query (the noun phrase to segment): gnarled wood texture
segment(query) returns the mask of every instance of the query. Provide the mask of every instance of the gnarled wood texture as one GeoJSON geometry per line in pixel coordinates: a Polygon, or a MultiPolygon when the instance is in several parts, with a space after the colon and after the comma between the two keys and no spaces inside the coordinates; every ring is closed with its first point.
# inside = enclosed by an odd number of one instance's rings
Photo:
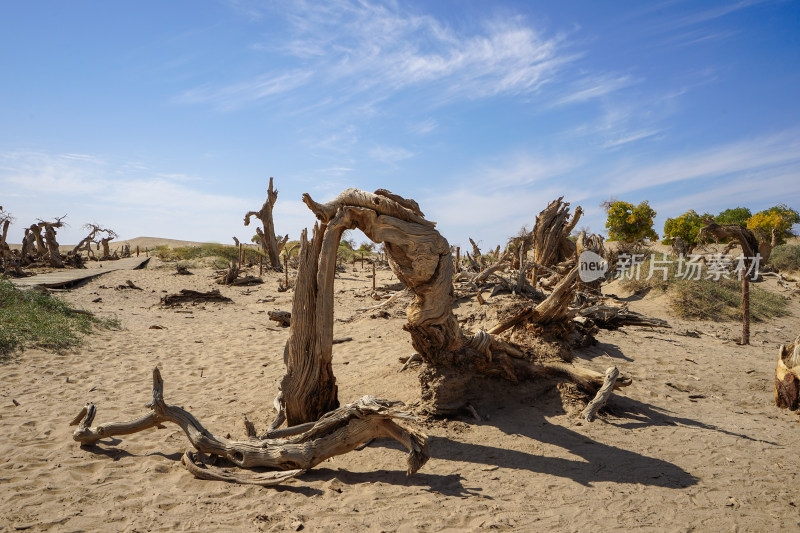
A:
{"type": "MultiPolygon", "coordinates": [[[[321,376],[325,384],[323,397],[331,397],[333,378],[328,376],[332,330],[333,263],[341,231],[358,228],[374,242],[383,244],[391,270],[412,292],[414,297],[407,309],[407,324],[403,327],[411,336],[412,344],[428,368],[421,375],[424,399],[430,412],[443,413],[457,408],[459,393],[453,390],[454,382],[465,383],[472,376],[498,376],[516,382],[537,376],[554,375],[569,378],[593,393],[603,384],[604,374],[557,362],[540,362],[524,348],[481,331],[471,336],[461,331],[452,310],[454,265],[448,242],[435,228],[435,223],[422,219],[418,213],[406,207],[411,202],[396,195],[374,194],[350,188],[330,202],[321,205],[305,193],[303,200],[323,224],[315,233],[314,242],[320,240],[318,232],[322,232],[324,245],[306,246],[306,250],[319,249],[316,262],[313,257],[302,257],[298,273],[298,287],[293,308],[292,335],[286,349],[290,361],[303,353],[315,355],[312,359],[302,359],[305,374],[316,372],[317,363],[309,366],[308,360],[319,360],[321,376]],[[315,278],[304,271],[319,268],[316,275],[315,298],[300,297],[301,277],[315,278]],[[317,323],[311,328],[304,326],[295,312],[313,309],[317,323]],[[292,343],[296,331],[304,339],[316,339],[323,345],[292,343]],[[459,373],[458,379],[446,379],[459,373]]],[[[566,319],[578,268],[573,268],[561,281],[551,296],[530,315],[544,322],[566,319]]],[[[286,397],[287,389],[283,388],[288,416],[289,401],[309,403],[313,380],[309,380],[302,394],[292,394],[294,401],[286,397]]],[[[631,381],[624,378],[618,381],[618,387],[631,381]]],[[[299,365],[286,363],[290,372],[299,365]]],[[[299,416],[293,423],[305,421],[299,416]]],[[[313,410],[306,416],[313,418],[313,410]]]]}
{"type": "Polygon", "coordinates": [[[283,272],[283,268],[280,261],[279,254],[279,245],[275,233],[273,218],[273,208],[277,199],[278,191],[273,188],[273,177],[270,177],[266,200],[259,211],[251,211],[246,214],[244,220],[244,226],[249,226],[251,216],[254,216],[262,222],[263,230],[257,227],[256,230],[260,240],[263,252],[267,257],[269,261],[271,269],[278,272],[283,272]]]}
{"type": "Polygon", "coordinates": [[[244,473],[232,473],[198,464],[193,454],[187,452],[182,462],[194,474],[201,478],[267,485],[276,484],[301,474],[328,458],[346,453],[375,438],[389,437],[399,441],[408,450],[407,473],[411,475],[424,465],[429,458],[425,435],[402,426],[394,420],[413,419],[411,415],[394,409],[391,403],[368,396],[325,415],[309,427],[283,438],[249,438],[245,440],[234,440],[214,436],[190,413],[180,407],[165,403],[163,395],[163,381],[157,367],[153,369],[153,400],[148,406],[151,412],[137,419],[124,422],[111,422],[91,427],[97,410],[93,404],[87,404],[72,422],[77,427],[72,438],[83,445],[91,445],[104,438],[135,433],[169,422],[179,425],[193,446],[200,452],[219,456],[240,467],[270,467],[284,472],[262,474],[244,473]]]}
{"type": "Polygon", "coordinates": [[[778,407],[793,410],[800,408],[800,336],[798,336],[792,344],[781,346],[776,368],[775,387],[774,394],[775,402],[778,407]]]}

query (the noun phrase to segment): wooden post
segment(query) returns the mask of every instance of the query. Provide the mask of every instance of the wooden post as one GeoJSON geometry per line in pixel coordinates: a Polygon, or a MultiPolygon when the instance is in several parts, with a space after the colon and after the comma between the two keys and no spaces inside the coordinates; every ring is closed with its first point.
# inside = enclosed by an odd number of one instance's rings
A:
{"type": "Polygon", "coordinates": [[[288,255],[284,254],[284,262],[285,280],[287,289],[289,285],[288,280],[288,255]]]}
{"type": "Polygon", "coordinates": [[[460,272],[460,247],[456,247],[456,256],[455,271],[456,273],[460,272]]]}
{"type": "Polygon", "coordinates": [[[364,253],[362,250],[361,255],[361,269],[363,272],[364,262],[364,253]]]}
{"type": "Polygon", "coordinates": [[[372,284],[373,292],[376,291],[376,270],[375,263],[373,260],[372,267],[372,284]]]}
{"type": "Polygon", "coordinates": [[[743,320],[742,329],[742,334],[741,345],[749,345],[750,327],[749,290],[749,280],[746,273],[743,273],[742,282],[742,316],[743,320]]]}
{"type": "Polygon", "coordinates": [[[263,254],[259,254],[259,276],[262,276],[263,274],[263,254]]]}
{"type": "Polygon", "coordinates": [[[136,256],[139,257],[140,252],[139,247],[137,244],[136,251],[136,256]]]}

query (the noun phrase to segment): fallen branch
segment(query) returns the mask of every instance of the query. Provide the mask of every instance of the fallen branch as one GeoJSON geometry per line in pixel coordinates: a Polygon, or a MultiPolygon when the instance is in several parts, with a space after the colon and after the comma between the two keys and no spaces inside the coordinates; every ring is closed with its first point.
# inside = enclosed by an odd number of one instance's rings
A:
{"type": "Polygon", "coordinates": [[[225,303],[229,303],[233,300],[223,295],[217,289],[207,292],[200,292],[187,289],[183,289],[178,293],[165,296],[161,298],[161,305],[167,307],[175,306],[185,302],[200,302],[213,301],[225,303]]]}
{"type": "Polygon", "coordinates": [[[291,324],[291,312],[279,310],[269,311],[267,312],[269,320],[273,321],[278,322],[281,327],[289,327],[291,324]]]}
{"type": "Polygon", "coordinates": [[[667,321],[649,316],[629,310],[626,306],[615,306],[604,304],[599,304],[580,310],[578,315],[589,318],[598,326],[605,329],[616,329],[622,326],[658,327],[669,328],[671,327],[667,321]]]}
{"type": "Polygon", "coordinates": [[[169,422],[179,425],[193,446],[200,452],[221,457],[241,468],[262,467],[274,468],[283,472],[265,473],[238,472],[215,467],[197,459],[197,455],[187,451],[181,462],[192,474],[204,479],[263,485],[274,485],[300,475],[328,458],[349,452],[370,439],[388,437],[398,440],[408,451],[407,472],[410,476],[421,468],[429,458],[425,435],[397,424],[394,419],[415,420],[412,415],[392,408],[392,403],[369,396],[325,414],[301,433],[279,439],[265,439],[251,438],[241,441],[215,437],[189,412],[177,406],[166,404],[163,397],[163,381],[157,366],[153,371],[153,400],[148,406],[152,412],[134,420],[125,422],[112,422],[91,427],[97,408],[91,403],[87,404],[70,424],[79,426],[72,435],[74,440],[87,447],[104,438],[135,433],[169,422]]]}

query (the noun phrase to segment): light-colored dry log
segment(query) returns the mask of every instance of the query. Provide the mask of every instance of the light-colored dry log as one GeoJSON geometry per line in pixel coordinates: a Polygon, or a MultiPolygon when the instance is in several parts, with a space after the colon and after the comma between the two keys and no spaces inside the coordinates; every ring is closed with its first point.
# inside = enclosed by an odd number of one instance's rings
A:
{"type": "MultiPolygon", "coordinates": [[[[331,457],[349,452],[370,439],[388,437],[397,440],[408,450],[407,473],[411,475],[424,465],[429,457],[425,435],[400,425],[394,420],[415,420],[410,414],[394,409],[392,403],[366,396],[353,403],[326,414],[302,433],[279,439],[251,439],[239,441],[216,437],[187,411],[177,406],[166,404],[163,395],[163,381],[157,367],[153,369],[153,400],[148,406],[151,412],[135,420],[124,422],[114,422],[92,426],[97,409],[90,402],[71,423],[78,426],[72,438],[83,445],[92,445],[104,438],[135,433],[169,422],[177,424],[184,432],[192,445],[200,452],[221,457],[242,468],[267,467],[289,472],[281,481],[298,475],[331,457]]],[[[211,479],[252,483],[259,479],[251,474],[242,474],[214,472],[197,464],[192,455],[186,465],[194,474],[211,479]]],[[[268,475],[260,484],[274,484],[276,477],[268,475]]]]}
{"type": "Polygon", "coordinates": [[[605,375],[604,382],[602,386],[598,391],[595,397],[586,407],[580,415],[589,422],[593,421],[600,409],[606,404],[612,393],[616,382],[619,376],[619,369],[615,366],[607,369],[605,375]]]}

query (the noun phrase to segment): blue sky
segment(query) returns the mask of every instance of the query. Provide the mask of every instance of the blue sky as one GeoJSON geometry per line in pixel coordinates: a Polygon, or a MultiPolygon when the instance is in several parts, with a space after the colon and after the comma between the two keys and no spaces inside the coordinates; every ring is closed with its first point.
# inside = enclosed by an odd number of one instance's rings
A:
{"type": "Polygon", "coordinates": [[[410,1],[259,2],[255,1],[24,2],[0,1],[0,204],[17,218],[8,240],[19,243],[24,225],[69,213],[60,241],[77,242],[87,221],[114,228],[124,238],[147,236],[230,242],[233,235],[247,240],[254,232],[242,224],[244,212],[261,207],[270,175],[280,192],[275,210],[276,230],[295,237],[315,220],[299,199],[304,191],[323,202],[348,187],[383,188],[415,199],[452,245],[466,245],[470,236],[487,248],[504,242],[557,196],[587,210],[579,226],[605,231],[601,202],[612,197],[636,203],[647,199],[658,212],[656,231],[661,234],[665,218],[691,210],[714,212],[742,205],[756,212],[781,202],[800,209],[800,3],[785,1],[548,2],[410,1]]]}

